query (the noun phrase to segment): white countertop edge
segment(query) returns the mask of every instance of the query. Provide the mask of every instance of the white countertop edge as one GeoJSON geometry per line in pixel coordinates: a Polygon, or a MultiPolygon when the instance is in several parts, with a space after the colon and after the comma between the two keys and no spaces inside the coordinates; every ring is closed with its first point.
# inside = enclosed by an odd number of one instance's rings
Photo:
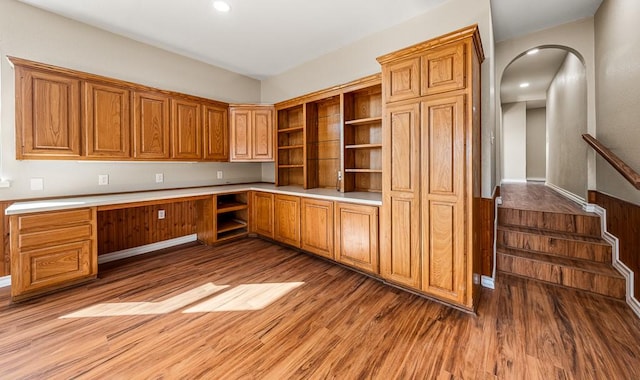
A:
{"type": "Polygon", "coordinates": [[[305,190],[286,186],[279,188],[272,184],[264,183],[252,184],[225,185],[184,189],[144,191],[120,194],[99,195],[32,201],[17,202],[8,207],[5,211],[5,215],[13,215],[40,212],[55,211],[88,207],[92,207],[150,201],[162,200],[187,197],[212,195],[240,191],[260,191],[286,195],[301,196],[311,198],[375,206],[382,206],[381,193],[354,192],[340,193],[335,190],[318,188],[305,190]]]}

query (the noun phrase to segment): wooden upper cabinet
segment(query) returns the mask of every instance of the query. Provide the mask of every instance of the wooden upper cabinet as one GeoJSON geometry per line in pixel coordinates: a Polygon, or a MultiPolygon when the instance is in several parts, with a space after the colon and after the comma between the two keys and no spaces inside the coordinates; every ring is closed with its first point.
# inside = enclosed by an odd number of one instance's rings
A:
{"type": "Polygon", "coordinates": [[[173,98],[171,101],[171,157],[178,159],[189,159],[198,160],[202,158],[203,141],[202,124],[201,120],[202,114],[200,102],[183,99],[173,98]]]}
{"type": "Polygon", "coordinates": [[[421,84],[421,95],[429,95],[451,91],[465,88],[465,43],[455,43],[432,49],[422,57],[421,72],[422,77],[421,84]]]}
{"type": "Polygon", "coordinates": [[[168,96],[159,93],[145,92],[134,92],[134,157],[142,159],[166,159],[170,157],[169,109],[170,105],[168,96]]]}
{"type": "Polygon", "coordinates": [[[253,159],[263,161],[273,161],[273,117],[273,109],[269,108],[267,109],[257,109],[253,111],[252,119],[253,123],[252,140],[253,159]]]}
{"type": "Polygon", "coordinates": [[[383,66],[383,77],[385,81],[383,85],[385,93],[385,102],[392,102],[414,98],[420,95],[420,58],[416,57],[383,66]]]}
{"type": "Polygon", "coordinates": [[[255,106],[230,107],[230,153],[230,161],[273,161],[273,116],[274,114],[273,107],[255,106]]]}
{"type": "Polygon", "coordinates": [[[17,159],[32,158],[57,158],[70,159],[80,157],[81,153],[80,110],[80,81],[70,76],[47,71],[43,71],[15,65],[16,83],[16,153],[17,159]]]}
{"type": "Polygon", "coordinates": [[[228,161],[229,158],[228,107],[214,104],[209,104],[205,103],[202,108],[203,110],[204,148],[204,159],[211,161],[228,161]]]}
{"type": "Polygon", "coordinates": [[[119,159],[131,157],[131,128],[130,111],[131,95],[129,90],[125,88],[101,83],[83,82],[83,104],[84,108],[83,119],[83,126],[85,133],[85,150],[87,157],[106,159],[119,159]]]}

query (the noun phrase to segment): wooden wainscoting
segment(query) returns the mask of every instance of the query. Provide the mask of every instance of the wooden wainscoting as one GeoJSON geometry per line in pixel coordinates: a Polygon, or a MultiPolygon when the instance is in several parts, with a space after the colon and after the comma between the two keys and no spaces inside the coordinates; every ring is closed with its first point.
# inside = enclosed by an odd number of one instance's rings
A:
{"type": "Polygon", "coordinates": [[[10,255],[9,224],[9,217],[5,215],[5,210],[14,202],[10,201],[4,201],[0,203],[0,212],[2,216],[0,223],[0,234],[1,238],[0,243],[0,277],[10,275],[10,255]]]}
{"type": "MultiPolygon", "coordinates": [[[[619,239],[619,256],[621,261],[630,269],[635,273],[636,277],[640,274],[640,206],[597,191],[589,191],[589,202],[600,206],[607,210],[607,231],[615,236],[619,239]]],[[[640,281],[636,280],[634,284],[634,292],[636,300],[640,300],[640,281]]]]}
{"type": "Polygon", "coordinates": [[[491,277],[493,273],[493,251],[494,235],[495,207],[496,198],[500,196],[500,187],[496,187],[492,198],[481,198],[480,208],[481,218],[481,261],[482,275],[491,277]]]}
{"type": "Polygon", "coordinates": [[[196,233],[196,201],[180,202],[111,210],[98,212],[98,255],[104,254],[180,237],[196,233]],[[158,219],[158,210],[165,210],[165,219],[158,219]]]}

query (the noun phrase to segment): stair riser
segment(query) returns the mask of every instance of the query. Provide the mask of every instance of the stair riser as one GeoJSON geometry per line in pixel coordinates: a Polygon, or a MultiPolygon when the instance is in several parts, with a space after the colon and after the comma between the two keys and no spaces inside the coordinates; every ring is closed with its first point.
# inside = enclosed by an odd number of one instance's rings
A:
{"type": "Polygon", "coordinates": [[[498,230],[497,237],[497,242],[498,246],[534,251],[556,255],[595,261],[607,263],[611,263],[611,247],[606,245],[570,240],[560,239],[537,234],[530,234],[513,231],[506,231],[498,230]]]}
{"type": "Polygon", "coordinates": [[[601,237],[601,224],[598,216],[577,215],[527,210],[523,210],[504,208],[498,208],[498,220],[500,225],[510,225],[541,229],[551,231],[555,231],[563,233],[572,233],[579,234],[584,236],[601,237]]]}
{"type": "Polygon", "coordinates": [[[575,268],[560,266],[549,263],[532,260],[515,256],[498,253],[497,258],[497,270],[504,273],[516,275],[536,280],[577,289],[611,297],[624,300],[626,288],[625,279],[588,272],[575,268]]]}

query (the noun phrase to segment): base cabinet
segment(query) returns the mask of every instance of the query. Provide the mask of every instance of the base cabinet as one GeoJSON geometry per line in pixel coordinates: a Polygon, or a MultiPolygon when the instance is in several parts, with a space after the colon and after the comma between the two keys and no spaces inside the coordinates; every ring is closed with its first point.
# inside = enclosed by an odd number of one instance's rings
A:
{"type": "Polygon", "coordinates": [[[335,215],[336,219],[335,226],[336,242],[335,253],[337,261],[371,273],[379,274],[378,229],[378,208],[373,206],[358,205],[338,202],[335,205],[335,215]]]}
{"type": "Polygon", "coordinates": [[[300,248],[300,198],[295,196],[281,195],[274,195],[274,238],[275,240],[292,246],[300,248]]]}
{"type": "Polygon", "coordinates": [[[314,199],[302,198],[301,205],[301,249],[332,259],[334,258],[334,207],[332,201],[318,200],[314,199]]]}
{"type": "Polygon", "coordinates": [[[250,232],[258,234],[273,239],[274,237],[274,194],[262,192],[253,192],[251,206],[251,215],[250,232]]]}
{"type": "Polygon", "coordinates": [[[75,210],[10,216],[11,269],[12,277],[11,296],[14,301],[65,287],[95,278],[97,274],[97,253],[96,222],[97,216],[95,208],[85,208],[75,210]]]}

